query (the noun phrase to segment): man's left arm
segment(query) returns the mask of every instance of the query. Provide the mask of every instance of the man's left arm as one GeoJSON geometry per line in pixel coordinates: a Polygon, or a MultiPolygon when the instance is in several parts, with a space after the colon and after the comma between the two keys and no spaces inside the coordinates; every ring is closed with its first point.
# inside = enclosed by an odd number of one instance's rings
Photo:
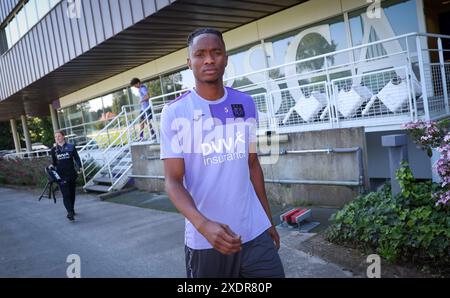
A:
{"type": "Polygon", "coordinates": [[[149,95],[148,89],[146,88],[147,87],[143,88],[143,95],[141,99],[141,102],[145,101],[149,101],[150,96],[149,95]]]}
{"type": "Polygon", "coordinates": [[[256,153],[249,153],[249,162],[250,178],[258,198],[262,205],[272,225],[270,229],[269,228],[269,233],[275,242],[277,249],[281,248],[280,247],[280,238],[278,232],[273,224],[272,217],[269,204],[266,193],[264,181],[264,177],[263,172],[256,153]]]}
{"type": "Polygon", "coordinates": [[[148,93],[145,95],[144,96],[141,101],[141,102],[144,101],[149,101],[150,96],[149,95],[148,93]]]}

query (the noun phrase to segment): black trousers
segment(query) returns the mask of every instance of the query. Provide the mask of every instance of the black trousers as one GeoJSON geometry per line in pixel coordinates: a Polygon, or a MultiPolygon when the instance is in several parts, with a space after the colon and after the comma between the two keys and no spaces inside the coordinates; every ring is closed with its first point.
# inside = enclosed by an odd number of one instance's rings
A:
{"type": "Polygon", "coordinates": [[[75,199],[76,181],[74,180],[68,180],[70,181],[65,181],[59,184],[60,188],[63,198],[63,202],[66,209],[68,213],[70,213],[74,212],[75,199]]]}
{"type": "Polygon", "coordinates": [[[268,231],[266,231],[254,239],[242,245],[242,250],[236,253],[229,255],[224,255],[214,249],[204,249],[196,250],[185,246],[185,250],[186,270],[188,278],[285,278],[284,268],[274,243],[268,231]]]}

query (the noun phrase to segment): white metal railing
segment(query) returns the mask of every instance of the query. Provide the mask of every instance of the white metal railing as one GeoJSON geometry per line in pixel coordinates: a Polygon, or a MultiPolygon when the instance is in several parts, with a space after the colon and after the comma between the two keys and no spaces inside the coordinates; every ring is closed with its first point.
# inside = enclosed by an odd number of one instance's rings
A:
{"type": "MultiPolygon", "coordinates": [[[[443,49],[442,39],[450,39],[450,36],[420,33],[410,33],[399,36],[296,61],[229,78],[223,82],[227,85],[248,93],[252,96],[257,107],[259,120],[258,133],[262,134],[269,130],[284,133],[344,127],[364,126],[368,130],[376,130],[388,126],[392,129],[399,129],[404,123],[418,119],[432,119],[449,115],[449,105],[450,63],[444,60],[444,53],[449,53],[450,49],[443,49]],[[245,85],[238,85],[244,81],[251,82],[245,85]]],[[[139,120],[144,112],[139,113],[136,105],[123,106],[124,128],[117,138],[112,141],[101,155],[106,155],[115,147],[121,148],[114,154],[104,157],[104,163],[112,177],[114,173],[115,160],[124,154],[130,143],[138,140],[139,120]]],[[[159,127],[160,113],[167,99],[180,94],[187,90],[182,90],[150,98],[153,108],[153,120],[145,119],[147,123],[147,135],[152,135],[148,123],[152,123],[155,130],[159,127]]]]}
{"type": "Polygon", "coordinates": [[[157,105],[150,104],[148,108],[144,111],[140,110],[140,105],[128,105],[122,106],[122,112],[116,118],[120,117],[124,119],[124,123],[123,128],[115,139],[111,140],[109,144],[106,148],[102,149],[99,155],[103,165],[91,179],[86,182],[85,186],[94,185],[96,180],[100,177],[108,179],[110,183],[109,190],[121,188],[126,182],[132,166],[131,158],[130,145],[144,142],[155,143],[159,143],[159,135],[158,131],[160,116],[163,106],[167,103],[167,97],[180,95],[186,90],[181,90],[152,98],[152,102],[161,102],[157,105]]]}
{"type": "Polygon", "coordinates": [[[268,129],[280,132],[293,132],[343,127],[363,126],[370,130],[385,129],[386,125],[393,129],[400,129],[402,124],[419,118],[430,119],[449,115],[449,97],[448,93],[450,70],[449,62],[444,60],[444,54],[450,51],[442,47],[442,39],[450,39],[450,36],[431,34],[411,33],[313,57],[241,75],[226,79],[225,83],[252,95],[259,113],[259,133],[263,133],[268,129]],[[252,84],[237,85],[244,77],[252,84]]]}
{"type": "Polygon", "coordinates": [[[8,159],[15,159],[19,158],[22,159],[26,158],[28,159],[40,157],[46,157],[50,156],[51,149],[43,149],[41,150],[37,150],[29,152],[27,151],[11,153],[4,155],[3,158],[8,159]]]}
{"type": "Polygon", "coordinates": [[[122,130],[126,129],[126,124],[124,120],[125,114],[123,111],[110,121],[94,136],[79,150],[79,154],[82,162],[82,166],[83,170],[82,172],[85,185],[87,182],[88,178],[96,174],[100,165],[103,164],[102,158],[99,158],[92,154],[92,150],[101,150],[101,148],[109,146],[113,142],[110,132],[115,132],[120,134],[122,130]]]}

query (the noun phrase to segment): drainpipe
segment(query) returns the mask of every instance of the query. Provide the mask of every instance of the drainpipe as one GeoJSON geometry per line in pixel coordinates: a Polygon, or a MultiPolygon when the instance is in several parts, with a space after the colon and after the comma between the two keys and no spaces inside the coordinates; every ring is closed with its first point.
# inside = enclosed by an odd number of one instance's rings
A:
{"type": "MultiPolygon", "coordinates": [[[[356,157],[358,162],[359,167],[359,171],[358,180],[356,181],[346,180],[348,181],[332,180],[309,180],[287,179],[264,179],[265,183],[292,184],[326,185],[349,186],[359,186],[360,193],[362,193],[364,189],[364,173],[363,164],[362,151],[360,147],[355,147],[351,148],[330,148],[320,149],[298,150],[280,150],[279,155],[295,154],[316,153],[356,153],[356,157]]],[[[131,178],[154,179],[164,179],[164,176],[146,175],[130,175],[131,178]]],[[[159,156],[152,156],[146,157],[142,155],[141,158],[143,160],[160,160],[159,156]]],[[[258,154],[258,156],[268,156],[272,154],[268,153],[266,154],[258,154]]]]}
{"type": "Polygon", "coordinates": [[[332,180],[334,181],[326,180],[309,180],[287,179],[265,179],[266,184],[267,183],[289,184],[299,184],[320,185],[327,185],[348,186],[361,186],[360,181],[346,181],[332,180]]]}
{"type": "MultiPolygon", "coordinates": [[[[362,193],[364,190],[364,171],[363,164],[362,151],[360,147],[353,147],[351,148],[332,148],[318,149],[296,150],[280,150],[280,155],[295,154],[322,153],[356,153],[356,157],[358,164],[358,181],[341,181],[335,180],[331,181],[323,180],[308,180],[286,179],[265,179],[265,182],[271,183],[288,184],[304,184],[327,185],[354,186],[360,186],[359,192],[362,193]]],[[[266,156],[271,154],[258,154],[258,156],[266,156]]]]}

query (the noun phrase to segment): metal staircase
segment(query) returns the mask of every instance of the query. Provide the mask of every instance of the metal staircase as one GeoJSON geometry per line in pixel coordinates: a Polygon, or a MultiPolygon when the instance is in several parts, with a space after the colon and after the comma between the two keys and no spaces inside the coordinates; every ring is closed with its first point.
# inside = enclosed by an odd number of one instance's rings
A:
{"type": "Polygon", "coordinates": [[[131,144],[143,143],[154,144],[159,142],[159,136],[157,132],[157,128],[156,121],[148,119],[144,120],[146,125],[142,133],[140,129],[141,117],[153,107],[151,105],[144,111],[136,113],[135,105],[122,106],[122,112],[118,115],[87,144],[80,151],[83,163],[83,176],[85,180],[84,189],[88,191],[101,192],[108,192],[122,189],[128,182],[132,167],[131,149],[130,148],[131,144]],[[116,138],[107,140],[107,143],[98,144],[98,140],[104,140],[100,136],[108,131],[113,131],[120,134],[116,138]],[[150,129],[150,123],[153,129],[150,129]],[[92,151],[97,150],[97,152],[92,151]]]}
{"type": "Polygon", "coordinates": [[[119,190],[125,186],[128,181],[128,174],[131,169],[132,165],[131,154],[129,146],[124,146],[122,150],[119,151],[108,163],[104,165],[84,187],[85,190],[99,192],[108,192],[112,190],[119,190]]]}

